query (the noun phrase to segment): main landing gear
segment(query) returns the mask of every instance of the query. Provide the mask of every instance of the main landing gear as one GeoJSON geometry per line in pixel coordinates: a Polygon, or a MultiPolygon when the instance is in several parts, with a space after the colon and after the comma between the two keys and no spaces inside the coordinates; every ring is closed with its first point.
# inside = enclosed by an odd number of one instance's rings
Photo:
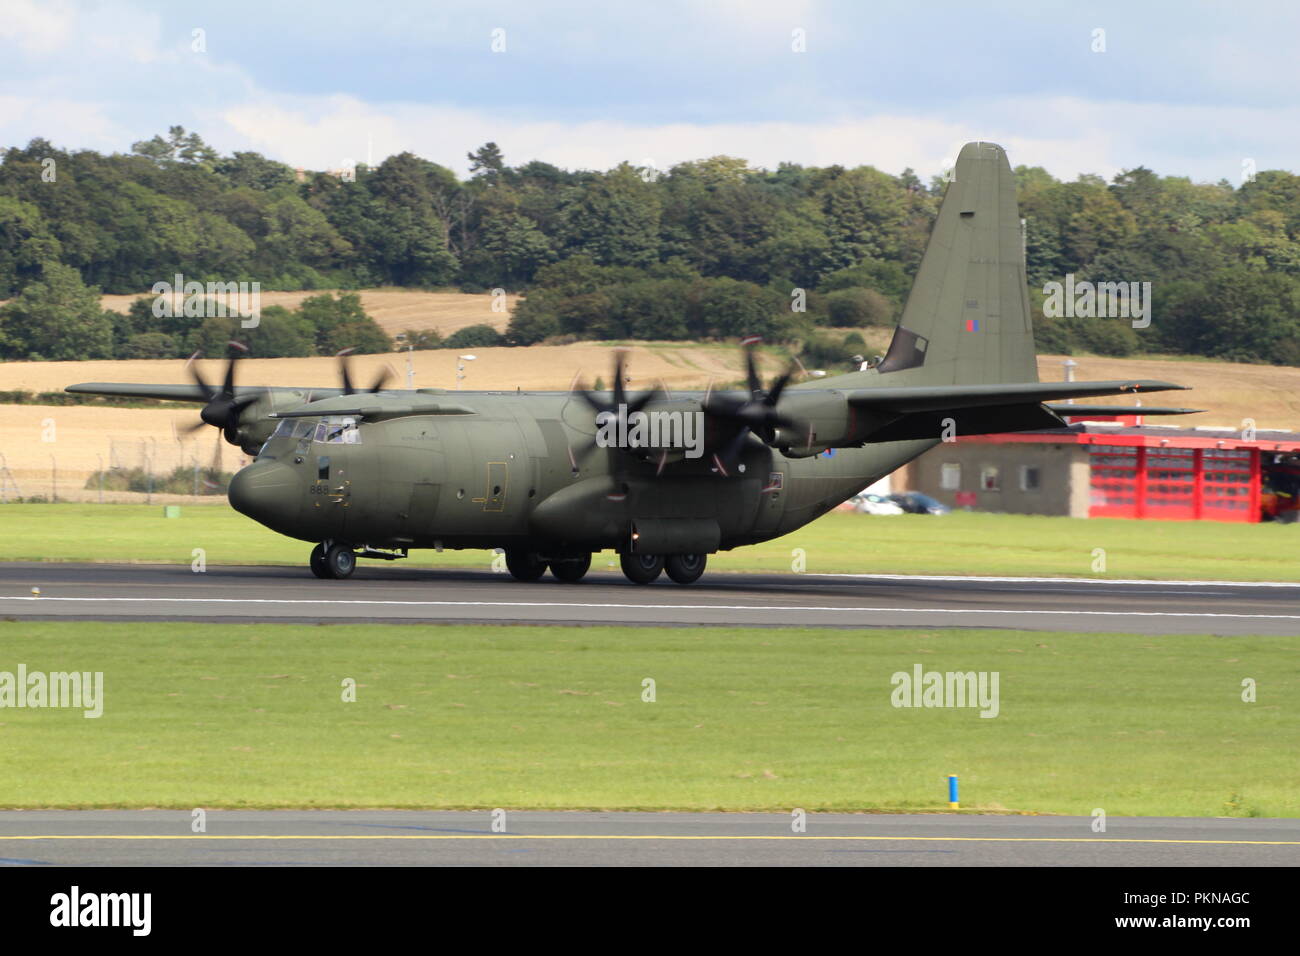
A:
{"type": "Polygon", "coordinates": [[[539,580],[549,568],[553,577],[559,581],[566,583],[576,583],[582,580],[591,567],[592,555],[590,551],[561,553],[545,556],[537,553],[508,548],[505,553],[507,571],[518,581],[531,582],[539,580]]]}
{"type": "MultiPolygon", "coordinates": [[[[545,555],[534,552],[507,549],[505,553],[507,569],[517,581],[532,582],[541,579],[548,568],[555,579],[565,583],[579,583],[589,571],[592,561],[592,552],[574,552],[545,555]]],[[[620,556],[622,572],[634,584],[650,584],[666,571],[668,578],[680,585],[688,585],[698,580],[705,570],[707,559],[706,554],[680,554],[668,555],[624,554],[620,556]]]]}
{"type": "Polygon", "coordinates": [[[317,578],[328,579],[345,579],[354,572],[356,564],[356,554],[351,548],[345,545],[326,542],[315,546],[311,553],[309,562],[311,570],[317,578]]]}
{"type": "Polygon", "coordinates": [[[700,578],[706,568],[707,554],[676,554],[672,555],[622,554],[621,565],[624,574],[634,584],[648,584],[653,582],[664,570],[672,581],[681,585],[691,584],[700,578]]]}
{"type": "Polygon", "coordinates": [[[579,583],[589,570],[592,562],[592,552],[582,552],[576,554],[555,556],[551,559],[549,564],[552,575],[558,580],[565,583],[579,583]]]}

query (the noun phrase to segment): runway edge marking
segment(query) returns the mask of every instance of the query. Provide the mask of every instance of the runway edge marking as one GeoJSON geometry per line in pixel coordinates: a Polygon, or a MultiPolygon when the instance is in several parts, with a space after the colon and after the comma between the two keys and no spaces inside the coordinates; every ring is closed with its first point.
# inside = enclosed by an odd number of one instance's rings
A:
{"type": "Polygon", "coordinates": [[[382,834],[332,835],[326,834],[296,835],[258,834],[247,835],[191,834],[141,834],[0,835],[0,841],[82,840],[163,841],[249,841],[253,840],[290,841],[388,840],[639,840],[680,841],[848,841],[949,842],[1086,843],[1206,845],[1265,846],[1300,846],[1300,841],[1252,841],[1139,838],[997,837],[946,837],[839,835],[728,835],[580,834],[529,834],[486,833],[482,834],[382,834]]]}

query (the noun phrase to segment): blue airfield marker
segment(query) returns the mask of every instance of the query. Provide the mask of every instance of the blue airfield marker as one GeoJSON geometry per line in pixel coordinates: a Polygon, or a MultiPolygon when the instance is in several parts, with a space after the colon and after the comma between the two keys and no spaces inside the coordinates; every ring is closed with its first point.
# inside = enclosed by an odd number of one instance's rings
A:
{"type": "Polygon", "coordinates": [[[959,809],[958,788],[958,776],[954,774],[948,776],[948,784],[949,806],[952,809],[959,809]]]}

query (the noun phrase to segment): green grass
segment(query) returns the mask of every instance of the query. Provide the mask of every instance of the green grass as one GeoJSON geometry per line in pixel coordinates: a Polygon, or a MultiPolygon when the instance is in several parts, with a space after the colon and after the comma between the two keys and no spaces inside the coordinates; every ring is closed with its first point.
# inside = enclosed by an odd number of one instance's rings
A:
{"type": "Polygon", "coordinates": [[[1099,806],[1109,814],[1300,816],[1300,773],[1293,744],[1300,734],[1300,648],[1277,638],[1107,636],[985,631],[889,631],[387,626],[206,625],[0,622],[0,670],[100,670],[106,675],[104,715],[92,721],[78,711],[0,709],[0,807],[327,807],[924,810],[945,808],[945,774],[959,773],[965,808],[1086,815],[1099,806]],[[999,671],[1001,715],[987,720],[971,709],[896,709],[890,705],[891,675],[919,663],[929,670],[999,671]],[[1258,680],[1258,702],[1241,702],[1241,681],[1258,680]],[[341,701],[343,679],[357,681],[357,701],[341,701]],[[656,681],[657,701],[641,701],[644,678],[656,681]]]}
{"type": "MultiPolygon", "coordinates": [[[[808,572],[871,572],[1300,581],[1300,525],[1078,519],[961,512],[938,518],[926,516],[874,517],[835,512],[782,539],[710,557],[714,571],[790,571],[796,549],[802,549],[808,572]],[[1095,548],[1105,551],[1105,574],[1093,572],[1095,548]]],[[[161,506],[72,504],[13,504],[0,506],[0,560],[107,561],[191,563],[193,548],[204,548],[209,564],[305,564],[308,545],[279,536],[223,505],[185,506],[179,519],[163,519],[161,506]]],[[[448,567],[487,566],[491,557],[485,552],[414,553],[411,564],[448,567]]]]}

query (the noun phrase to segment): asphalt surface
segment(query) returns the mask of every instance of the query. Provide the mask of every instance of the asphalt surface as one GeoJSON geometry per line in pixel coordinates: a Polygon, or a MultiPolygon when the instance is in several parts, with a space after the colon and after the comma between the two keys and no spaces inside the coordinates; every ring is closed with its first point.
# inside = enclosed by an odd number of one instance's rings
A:
{"type": "Polygon", "coordinates": [[[204,832],[194,833],[192,812],[181,811],[0,811],[0,865],[611,865],[952,866],[1300,866],[1300,820],[1109,818],[1105,832],[1094,832],[1091,817],[808,814],[805,833],[793,833],[791,814],[552,812],[504,812],[504,832],[494,832],[492,811],[207,811],[204,832]]]}
{"type": "Polygon", "coordinates": [[[565,585],[548,578],[529,584],[489,571],[440,570],[362,563],[353,577],[345,581],[315,580],[306,568],[209,566],[205,573],[193,573],[188,566],[0,563],[0,619],[129,620],[366,623],[499,623],[632,626],[669,625],[1000,628],[1111,633],[1300,635],[1300,584],[1264,585],[1052,579],[948,578],[918,576],[708,573],[696,584],[682,588],[663,578],[649,586],[631,586],[621,574],[600,568],[579,585],[565,585]]]}

